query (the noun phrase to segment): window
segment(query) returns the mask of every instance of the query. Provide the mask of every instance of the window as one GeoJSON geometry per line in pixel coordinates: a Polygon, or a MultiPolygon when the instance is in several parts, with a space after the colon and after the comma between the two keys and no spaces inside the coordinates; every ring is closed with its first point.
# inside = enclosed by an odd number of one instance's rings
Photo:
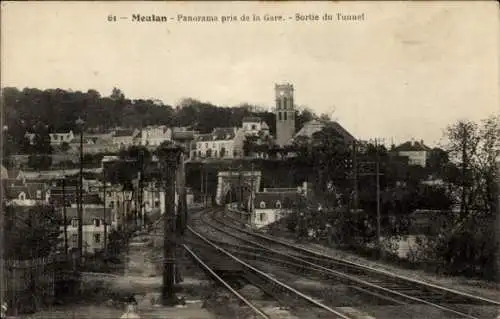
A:
{"type": "Polygon", "coordinates": [[[77,245],[78,240],[78,236],[77,234],[73,234],[72,237],[72,241],[74,245],[77,245]]]}
{"type": "Polygon", "coordinates": [[[24,201],[26,198],[26,196],[24,192],[21,192],[19,195],[19,200],[20,200],[24,201]]]}
{"type": "Polygon", "coordinates": [[[71,221],[71,226],[76,228],[77,226],[78,228],[78,222],[79,220],[77,218],[73,218],[71,221]]]}
{"type": "Polygon", "coordinates": [[[94,234],[94,239],[95,243],[100,243],[101,241],[101,234],[94,234]]]}
{"type": "Polygon", "coordinates": [[[282,206],[280,201],[279,200],[275,202],[277,203],[275,205],[277,209],[281,209],[282,206]]]}
{"type": "Polygon", "coordinates": [[[36,193],[36,197],[37,199],[41,199],[42,197],[42,191],[41,190],[37,190],[36,193]]]}
{"type": "Polygon", "coordinates": [[[110,201],[112,202],[109,202],[109,206],[112,210],[114,207],[114,201],[110,201]]]}
{"type": "Polygon", "coordinates": [[[286,122],[287,118],[287,112],[284,112],[284,119],[286,122]]]}
{"type": "Polygon", "coordinates": [[[155,208],[159,208],[160,207],[160,203],[157,199],[155,202],[155,208]]]}
{"type": "Polygon", "coordinates": [[[101,221],[100,219],[96,218],[94,220],[94,224],[96,227],[100,227],[101,221]]]}
{"type": "Polygon", "coordinates": [[[282,100],[283,108],[284,109],[288,108],[287,107],[287,102],[286,104],[287,100],[285,99],[282,100]]]}
{"type": "Polygon", "coordinates": [[[260,213],[260,220],[261,222],[265,222],[266,220],[266,214],[264,213],[260,213]]]}
{"type": "Polygon", "coordinates": [[[265,209],[266,207],[266,205],[264,201],[261,201],[259,205],[259,206],[261,209],[265,209]]]}
{"type": "Polygon", "coordinates": [[[254,124],[253,123],[251,127],[253,127],[250,129],[255,130],[256,130],[256,125],[254,124]]]}
{"type": "Polygon", "coordinates": [[[205,148],[208,148],[208,143],[205,143],[205,148]]]}
{"type": "Polygon", "coordinates": [[[280,122],[282,119],[282,117],[281,112],[278,112],[279,120],[280,122]]]}

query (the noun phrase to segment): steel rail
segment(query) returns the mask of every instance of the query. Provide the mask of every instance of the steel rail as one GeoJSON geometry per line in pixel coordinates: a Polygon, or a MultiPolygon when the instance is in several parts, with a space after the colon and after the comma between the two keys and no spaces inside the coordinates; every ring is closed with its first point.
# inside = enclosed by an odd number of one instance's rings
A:
{"type": "Polygon", "coordinates": [[[344,314],[337,311],[321,303],[293,288],[281,282],[267,274],[268,273],[263,272],[244,261],[240,259],[228,252],[224,249],[210,242],[209,240],[189,226],[187,226],[187,229],[196,236],[205,242],[218,251],[222,253],[258,275],[265,278],[269,281],[287,291],[291,292],[314,305],[327,311],[335,315],[340,318],[347,319],[351,319],[344,314]]]}
{"type": "MultiPolygon", "coordinates": [[[[239,240],[252,244],[263,249],[267,249],[275,254],[303,263],[307,264],[312,267],[323,270],[323,271],[334,275],[357,283],[369,287],[410,300],[425,304],[441,310],[459,315],[465,318],[476,319],[480,319],[470,315],[423,299],[415,297],[387,288],[381,286],[339,271],[333,270],[320,265],[315,264],[296,256],[291,255],[269,248],[257,243],[244,239],[237,235],[215,225],[211,224],[211,226],[239,240]]],[[[251,236],[253,234],[238,228],[228,225],[218,220],[218,222],[230,228],[240,232],[246,233],[251,236]]]]}
{"type": "Polygon", "coordinates": [[[248,306],[257,314],[262,318],[270,319],[271,317],[269,316],[256,306],[254,305],[243,296],[239,293],[233,288],[224,280],[218,275],[195,253],[186,245],[184,244],[182,245],[186,252],[188,252],[191,257],[218,282],[224,286],[228,290],[240,300],[248,306]]]}
{"type": "MultiPolygon", "coordinates": [[[[306,252],[317,257],[339,263],[345,265],[345,264],[365,270],[382,274],[391,277],[407,281],[439,290],[446,291],[446,292],[491,304],[493,305],[500,306],[500,301],[496,301],[491,299],[479,296],[473,295],[469,293],[446,287],[441,286],[431,283],[408,277],[397,274],[384,270],[375,268],[354,262],[341,259],[325,254],[303,247],[297,246],[280,239],[239,228],[226,224],[218,219],[216,220],[226,226],[247,234],[254,237],[258,237],[269,241],[277,243],[300,252],[306,252]]],[[[240,223],[242,223],[231,216],[230,218],[240,223]]]]}

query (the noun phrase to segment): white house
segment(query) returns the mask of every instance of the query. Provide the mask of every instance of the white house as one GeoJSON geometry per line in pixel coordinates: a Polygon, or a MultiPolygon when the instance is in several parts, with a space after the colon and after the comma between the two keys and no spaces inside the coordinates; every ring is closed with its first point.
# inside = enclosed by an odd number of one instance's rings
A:
{"type": "MultiPolygon", "coordinates": [[[[104,211],[102,207],[94,208],[85,207],[83,211],[83,247],[85,253],[95,253],[96,251],[104,249],[104,211]]],[[[78,211],[76,207],[71,207],[66,209],[67,226],[66,231],[67,231],[68,249],[70,251],[78,247],[78,226],[79,222],[78,215],[78,211]]],[[[106,229],[108,236],[114,226],[112,222],[113,218],[113,214],[109,212],[106,212],[106,229]]],[[[61,232],[61,238],[64,239],[64,232],[61,232]]],[[[61,230],[63,230],[65,226],[61,226],[61,230]]]]}
{"type": "Polygon", "coordinates": [[[424,144],[423,139],[419,142],[415,141],[408,141],[398,146],[393,150],[400,156],[404,156],[408,157],[408,165],[417,165],[425,168],[427,159],[429,156],[432,149],[424,144]]]}
{"type": "Polygon", "coordinates": [[[129,129],[117,129],[114,134],[112,138],[112,144],[117,145],[121,148],[127,148],[133,145],[136,145],[140,143],[140,142],[137,137],[140,133],[140,131],[136,129],[133,130],[129,129]]]}
{"type": "MultiPolygon", "coordinates": [[[[54,133],[49,133],[50,138],[52,147],[53,146],[58,146],[65,142],[70,143],[75,137],[72,130],[68,131],[70,132],[54,133]]],[[[27,132],[24,137],[28,139],[30,144],[34,143],[35,134],[33,133],[29,133],[27,132]]]]}
{"type": "Polygon", "coordinates": [[[143,207],[144,213],[149,215],[164,214],[166,205],[165,204],[165,196],[163,189],[158,185],[154,183],[149,183],[143,187],[143,207]]]}
{"type": "Polygon", "coordinates": [[[158,146],[162,143],[166,141],[172,141],[172,130],[164,126],[148,126],[142,129],[141,134],[141,145],[148,146],[158,146]]]}
{"type": "Polygon", "coordinates": [[[215,128],[213,132],[209,134],[204,134],[198,135],[196,143],[196,152],[197,157],[206,158],[234,158],[243,156],[243,143],[245,139],[244,129],[239,128],[215,128]]]}
{"type": "Polygon", "coordinates": [[[269,127],[266,122],[264,122],[261,118],[253,116],[249,116],[251,117],[244,117],[242,123],[242,128],[244,132],[245,135],[251,135],[256,136],[261,134],[262,135],[269,135],[269,127]]]}
{"type": "Polygon", "coordinates": [[[258,192],[254,194],[251,206],[253,208],[253,212],[251,216],[251,225],[256,228],[261,228],[277,221],[292,212],[294,203],[300,194],[296,189],[289,191],[274,191],[258,192]]]}
{"type": "Polygon", "coordinates": [[[8,204],[12,205],[21,206],[27,206],[44,205],[49,203],[50,195],[50,190],[47,184],[43,183],[30,182],[28,183],[23,183],[21,184],[7,181],[5,198],[8,204]]]}
{"type": "Polygon", "coordinates": [[[50,133],[51,145],[60,145],[63,143],[70,143],[75,137],[73,133],[74,132],[70,130],[69,132],[65,133],[50,133]]]}

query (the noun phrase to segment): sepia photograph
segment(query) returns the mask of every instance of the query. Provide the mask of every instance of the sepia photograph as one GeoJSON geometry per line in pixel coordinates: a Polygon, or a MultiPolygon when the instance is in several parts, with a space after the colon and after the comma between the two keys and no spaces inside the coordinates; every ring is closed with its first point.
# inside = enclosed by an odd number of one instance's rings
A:
{"type": "Polygon", "coordinates": [[[371,319],[500,318],[500,19],[498,1],[32,1],[5,1],[1,2],[0,223],[0,318],[186,319],[317,318],[371,319]]]}

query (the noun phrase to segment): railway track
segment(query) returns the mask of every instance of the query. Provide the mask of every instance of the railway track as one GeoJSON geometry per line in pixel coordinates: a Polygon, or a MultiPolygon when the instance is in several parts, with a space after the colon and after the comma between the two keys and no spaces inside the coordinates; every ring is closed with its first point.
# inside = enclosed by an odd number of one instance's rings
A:
{"type": "Polygon", "coordinates": [[[468,308],[472,305],[500,307],[500,302],[488,299],[402,276],[366,266],[325,255],[315,251],[296,246],[279,239],[249,231],[241,227],[242,222],[234,219],[232,224],[216,216],[217,211],[213,210],[202,214],[205,223],[228,236],[245,243],[247,246],[232,247],[244,251],[239,253],[254,254],[253,258],[268,258],[271,254],[275,260],[277,259],[294,266],[322,273],[351,284],[368,293],[386,300],[391,300],[395,304],[424,304],[461,318],[480,318],[481,314],[468,308]],[[212,220],[206,218],[212,216],[212,220]],[[258,250],[252,251],[252,247],[258,250]]]}
{"type": "MultiPolygon", "coordinates": [[[[210,254],[218,254],[223,256],[238,264],[244,271],[244,278],[267,294],[271,296],[283,307],[297,313],[314,313],[314,318],[351,318],[343,313],[332,308],[286,284],[267,273],[258,269],[249,263],[235,256],[241,253],[240,246],[232,244],[219,240],[215,240],[197,231],[188,225],[188,232],[193,235],[193,238],[187,238],[188,241],[195,241],[199,239],[200,243],[195,245],[205,250],[212,249],[212,252],[207,252],[210,254]],[[228,249],[221,247],[226,246],[228,249]]],[[[252,246],[247,248],[251,250],[252,246]]]]}
{"type": "MultiPolygon", "coordinates": [[[[245,305],[259,318],[271,318],[263,309],[235,289],[229,281],[225,280],[223,275],[219,275],[210,264],[216,259],[221,262],[228,264],[233,263],[244,270],[244,279],[260,289],[269,296],[271,296],[282,308],[291,309],[292,311],[303,312],[312,311],[308,309],[314,308],[315,317],[320,318],[352,318],[331,308],[291,287],[235,256],[235,246],[232,253],[218,245],[225,245],[220,241],[215,241],[204,236],[188,226],[188,231],[192,236],[187,236],[181,246],[188,255],[204,272],[208,274],[213,281],[223,287],[238,299],[241,303],[245,305]]],[[[154,223],[152,232],[161,231],[162,218],[154,223]]]]}
{"type": "MultiPolygon", "coordinates": [[[[244,305],[254,314],[256,318],[261,318],[268,319],[270,318],[263,310],[253,303],[247,298],[241,294],[234,288],[232,287],[230,283],[217,274],[212,267],[211,268],[204,258],[199,254],[195,252],[194,246],[184,243],[180,245],[187,255],[199,268],[213,280],[213,282],[222,287],[232,295],[244,305]]],[[[162,230],[162,223],[164,219],[162,215],[158,220],[154,222],[151,228],[151,232],[153,236],[162,236],[161,232],[162,230]]],[[[164,258],[159,257],[156,261],[160,261],[164,258]]],[[[198,243],[194,242],[195,246],[198,243]]]]}

